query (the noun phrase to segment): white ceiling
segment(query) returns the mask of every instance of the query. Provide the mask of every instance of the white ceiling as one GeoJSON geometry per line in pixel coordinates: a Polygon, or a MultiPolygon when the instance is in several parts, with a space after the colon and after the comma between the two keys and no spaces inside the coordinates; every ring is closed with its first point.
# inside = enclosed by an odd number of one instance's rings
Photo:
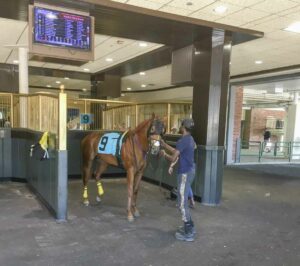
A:
{"type": "Polygon", "coordinates": [[[171,65],[168,65],[149,70],[144,72],[145,75],[140,75],[140,73],[135,74],[127,76],[122,78],[121,87],[122,91],[127,91],[127,88],[130,88],[135,91],[149,90],[167,87],[172,85],[171,84],[171,65]],[[146,85],[146,87],[142,87],[142,85],[146,85]]]}
{"type": "Polygon", "coordinates": [[[261,31],[265,32],[265,37],[238,45],[233,47],[232,56],[231,75],[235,75],[269,69],[293,65],[300,64],[300,50],[299,46],[300,40],[300,34],[288,32],[281,30],[292,23],[300,20],[300,0],[172,0],[114,0],[114,1],[176,14],[240,27],[261,31]],[[228,11],[221,15],[216,14],[213,10],[218,5],[227,5],[228,11]],[[262,60],[264,63],[259,65],[255,64],[255,60],[262,60]],[[187,2],[193,2],[191,6],[186,5],[187,2]]]}
{"type": "MultiPolygon", "coordinates": [[[[300,0],[178,0],[117,0],[123,3],[206,20],[262,31],[265,33],[265,37],[238,45],[233,46],[231,62],[231,75],[236,75],[287,66],[300,64],[300,34],[287,32],[282,30],[290,24],[300,20],[300,0]],[[222,15],[215,14],[213,9],[220,4],[228,6],[228,11],[222,15]],[[255,60],[261,60],[264,62],[259,65],[255,64],[255,60]],[[190,6],[186,5],[187,2],[193,2],[190,6]]],[[[95,61],[79,67],[30,61],[29,65],[34,66],[80,71],[87,67],[92,72],[97,72],[139,55],[161,47],[161,44],[148,43],[148,47],[140,47],[138,41],[99,35],[95,36],[95,61]],[[114,58],[114,62],[105,62],[106,57],[114,58]]],[[[25,44],[28,42],[27,22],[11,20],[0,18],[0,63],[13,63],[17,58],[17,51],[5,45],[25,44]]],[[[133,90],[145,90],[170,86],[170,66],[147,71],[145,77],[137,74],[122,78],[122,91],[129,87],[133,90]],[[147,88],[142,88],[141,84],[146,84],[147,88]],[[155,84],[151,86],[147,84],[155,84]]],[[[43,81],[31,80],[31,85],[39,83],[41,87],[55,81],[42,77],[43,81]]],[[[71,86],[80,90],[82,86],[79,81],[75,81],[71,86]]]]}
{"type": "Polygon", "coordinates": [[[29,80],[30,87],[31,86],[36,86],[45,87],[50,86],[53,88],[59,88],[62,83],[66,87],[64,88],[80,90],[85,89],[90,91],[90,82],[89,80],[69,79],[53,77],[42,76],[36,75],[30,75],[29,80]],[[56,82],[60,82],[59,84],[56,82]]]}
{"type": "MultiPolygon", "coordinates": [[[[30,60],[28,65],[32,66],[58,69],[84,72],[84,68],[89,69],[91,73],[99,71],[120,63],[140,55],[156,49],[162,46],[161,44],[147,43],[147,47],[140,47],[138,41],[95,34],[95,60],[88,63],[80,67],[57,64],[40,62],[30,60]],[[112,58],[113,62],[107,62],[105,58],[112,58]]],[[[1,30],[0,41],[0,63],[6,63],[13,64],[13,61],[18,59],[18,53],[17,49],[12,49],[11,45],[28,45],[28,30],[27,23],[25,22],[0,18],[0,26],[1,30]]]]}

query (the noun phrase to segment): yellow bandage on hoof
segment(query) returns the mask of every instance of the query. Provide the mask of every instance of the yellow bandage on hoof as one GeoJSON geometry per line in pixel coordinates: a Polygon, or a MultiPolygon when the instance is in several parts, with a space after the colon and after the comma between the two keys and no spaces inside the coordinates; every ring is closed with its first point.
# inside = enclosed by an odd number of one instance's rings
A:
{"type": "Polygon", "coordinates": [[[98,191],[98,195],[101,196],[104,194],[104,190],[103,189],[102,184],[99,180],[97,183],[98,191]]]}
{"type": "Polygon", "coordinates": [[[88,198],[88,194],[87,187],[84,187],[83,198],[86,199],[88,198]]]}

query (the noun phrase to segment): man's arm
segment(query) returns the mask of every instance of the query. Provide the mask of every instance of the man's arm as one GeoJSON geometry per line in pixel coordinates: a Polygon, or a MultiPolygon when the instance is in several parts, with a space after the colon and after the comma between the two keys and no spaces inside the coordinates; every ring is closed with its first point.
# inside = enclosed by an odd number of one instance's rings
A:
{"type": "Polygon", "coordinates": [[[164,140],[159,141],[161,142],[161,146],[165,149],[171,153],[174,153],[175,152],[175,148],[174,148],[166,143],[164,140]]]}
{"type": "Polygon", "coordinates": [[[162,156],[163,156],[169,161],[173,163],[177,160],[180,154],[180,152],[174,148],[167,144],[162,140],[161,142],[161,146],[167,150],[167,151],[171,153],[172,154],[167,154],[163,149],[162,151],[162,156]]]}

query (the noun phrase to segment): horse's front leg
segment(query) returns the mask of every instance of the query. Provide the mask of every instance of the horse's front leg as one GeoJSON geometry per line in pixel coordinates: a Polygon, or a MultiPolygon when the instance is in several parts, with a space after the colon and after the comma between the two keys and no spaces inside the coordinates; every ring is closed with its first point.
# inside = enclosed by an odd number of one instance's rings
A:
{"type": "Polygon", "coordinates": [[[131,168],[127,169],[127,182],[128,196],[127,213],[127,217],[129,222],[130,222],[134,221],[134,217],[132,211],[132,200],[133,194],[134,176],[134,169],[133,167],[129,167],[131,168]]]}
{"type": "Polygon", "coordinates": [[[134,182],[133,195],[132,206],[132,210],[133,214],[135,217],[139,217],[140,215],[140,214],[136,206],[137,201],[137,197],[139,189],[140,183],[145,167],[144,167],[139,171],[138,171],[135,177],[134,182]]]}

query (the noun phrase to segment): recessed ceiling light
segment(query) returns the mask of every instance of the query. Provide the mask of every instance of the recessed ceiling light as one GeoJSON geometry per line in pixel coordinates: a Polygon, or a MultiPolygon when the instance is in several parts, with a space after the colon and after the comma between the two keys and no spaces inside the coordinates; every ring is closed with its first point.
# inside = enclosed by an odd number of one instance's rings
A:
{"type": "Polygon", "coordinates": [[[125,95],[125,93],[121,93],[121,97],[124,97],[125,95]]]}
{"type": "Polygon", "coordinates": [[[220,5],[221,6],[217,6],[213,11],[218,14],[222,14],[226,12],[228,8],[226,6],[220,5]]]}
{"type": "Polygon", "coordinates": [[[106,58],[105,61],[110,62],[114,61],[113,60],[112,58],[106,58]]]}
{"type": "Polygon", "coordinates": [[[147,47],[149,45],[145,42],[140,42],[139,45],[141,47],[147,47]]]}
{"type": "Polygon", "coordinates": [[[293,23],[288,26],[288,27],[283,30],[288,31],[296,33],[300,33],[300,21],[293,23]]]}
{"type": "Polygon", "coordinates": [[[189,1],[185,3],[187,4],[185,5],[189,6],[193,5],[193,2],[189,1]]]}
{"type": "Polygon", "coordinates": [[[87,68],[82,69],[87,72],[89,72],[91,70],[87,68]]]}
{"type": "Polygon", "coordinates": [[[264,62],[261,60],[257,60],[256,59],[255,64],[262,64],[264,62]]]}
{"type": "Polygon", "coordinates": [[[128,87],[127,88],[128,91],[132,90],[132,88],[128,87]]]}
{"type": "Polygon", "coordinates": [[[194,54],[197,55],[199,55],[201,52],[197,50],[196,50],[194,54]]]}
{"type": "Polygon", "coordinates": [[[51,88],[53,86],[49,85],[46,85],[46,87],[51,88]]]}
{"type": "Polygon", "coordinates": [[[147,86],[144,84],[142,84],[141,87],[145,88],[147,86]]]}
{"type": "Polygon", "coordinates": [[[283,87],[275,87],[275,93],[283,93],[283,87]]]}
{"type": "Polygon", "coordinates": [[[88,90],[86,88],[82,88],[82,92],[83,90],[84,92],[88,90]]]}
{"type": "Polygon", "coordinates": [[[61,82],[59,81],[55,81],[56,84],[61,84],[61,82]]]}
{"type": "Polygon", "coordinates": [[[14,65],[15,64],[18,64],[20,62],[17,60],[13,60],[14,65]]]}
{"type": "Polygon", "coordinates": [[[146,73],[144,72],[139,72],[140,75],[146,75],[146,73]]]}
{"type": "Polygon", "coordinates": [[[64,77],[64,79],[69,80],[69,77],[64,77]]]}

